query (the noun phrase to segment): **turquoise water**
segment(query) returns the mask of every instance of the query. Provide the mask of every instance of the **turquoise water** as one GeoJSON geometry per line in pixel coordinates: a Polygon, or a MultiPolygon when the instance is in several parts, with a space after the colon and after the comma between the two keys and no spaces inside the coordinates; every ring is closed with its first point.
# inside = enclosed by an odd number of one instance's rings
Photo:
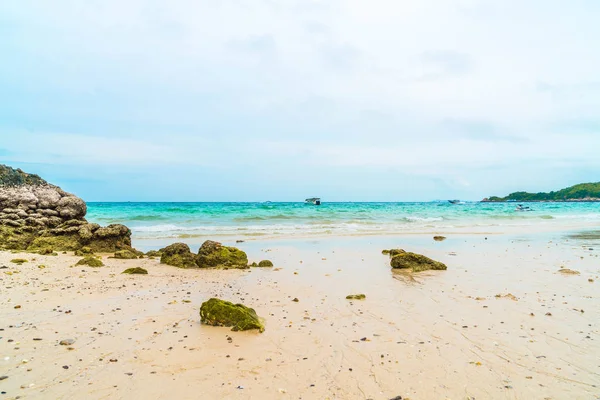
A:
{"type": "Polygon", "coordinates": [[[526,203],[534,210],[529,212],[515,212],[516,203],[491,203],[469,202],[454,205],[447,202],[395,203],[325,203],[319,207],[300,203],[128,203],[89,203],[87,220],[101,224],[120,223],[131,227],[134,239],[199,238],[235,237],[239,239],[251,238],[331,236],[340,235],[383,235],[392,234],[462,232],[474,233],[515,232],[531,230],[568,230],[600,227],[600,203],[526,203]]]}

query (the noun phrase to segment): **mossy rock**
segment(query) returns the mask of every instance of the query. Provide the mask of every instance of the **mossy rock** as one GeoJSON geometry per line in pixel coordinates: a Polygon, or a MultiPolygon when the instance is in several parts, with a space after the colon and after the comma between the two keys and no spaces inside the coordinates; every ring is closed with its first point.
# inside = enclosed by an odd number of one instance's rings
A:
{"type": "Polygon", "coordinates": [[[93,255],[94,254],[91,248],[85,246],[75,251],[74,255],[79,256],[93,255]]]}
{"type": "Polygon", "coordinates": [[[257,266],[260,267],[272,267],[274,266],[272,262],[269,260],[263,260],[259,262],[257,266]]]}
{"type": "Polygon", "coordinates": [[[190,250],[189,245],[182,243],[174,243],[160,250],[161,254],[160,262],[169,265],[181,268],[197,268],[194,254],[190,250]]]}
{"type": "Polygon", "coordinates": [[[82,247],[76,235],[62,235],[58,236],[41,236],[34,239],[27,249],[29,251],[33,251],[37,252],[46,248],[50,248],[63,251],[73,251],[77,250],[82,247]]]}
{"type": "Polygon", "coordinates": [[[153,250],[151,250],[149,251],[144,254],[148,257],[161,257],[162,255],[161,251],[153,250]]]}
{"type": "Polygon", "coordinates": [[[123,271],[122,274],[148,274],[148,272],[146,269],[139,267],[135,267],[133,268],[129,268],[123,271]]]}
{"type": "Polygon", "coordinates": [[[388,255],[391,257],[392,257],[399,254],[405,253],[406,252],[402,249],[385,249],[387,250],[382,250],[382,254],[387,255],[388,255]]]}
{"type": "Polygon", "coordinates": [[[366,295],[364,294],[352,294],[354,295],[350,295],[346,296],[346,299],[351,300],[361,300],[366,299],[366,295]]]}
{"type": "Polygon", "coordinates": [[[38,254],[43,255],[53,255],[51,254],[57,255],[51,247],[47,247],[42,249],[41,249],[37,251],[38,254]]]}
{"type": "Polygon", "coordinates": [[[111,258],[120,259],[137,259],[138,255],[132,251],[128,250],[120,250],[115,252],[113,257],[111,258]]]}
{"type": "Polygon", "coordinates": [[[11,263],[14,263],[20,265],[24,263],[28,262],[28,260],[20,258],[18,258],[10,260],[11,263]]]}
{"type": "Polygon", "coordinates": [[[206,240],[200,248],[197,256],[196,257],[196,264],[202,268],[248,268],[248,259],[246,253],[234,247],[223,246],[221,243],[213,241],[206,240]]]}
{"type": "Polygon", "coordinates": [[[230,302],[215,298],[212,298],[201,305],[200,312],[201,322],[208,325],[219,326],[232,327],[232,331],[240,331],[256,329],[260,332],[264,332],[264,326],[261,322],[254,309],[245,306],[241,304],[234,304],[230,302]]]}
{"type": "Polygon", "coordinates": [[[11,250],[24,250],[28,248],[31,243],[34,239],[35,235],[31,232],[25,232],[21,229],[16,228],[8,226],[0,225],[0,249],[11,250]]]}
{"type": "Polygon", "coordinates": [[[92,267],[100,267],[104,266],[103,262],[99,259],[93,256],[86,256],[80,260],[75,264],[78,265],[86,265],[92,267]]]}
{"type": "Polygon", "coordinates": [[[446,270],[447,266],[441,262],[435,261],[423,255],[410,252],[405,252],[396,255],[391,258],[390,264],[392,268],[401,269],[410,269],[414,272],[418,272],[428,270],[446,270]]]}
{"type": "Polygon", "coordinates": [[[444,236],[434,236],[433,239],[435,241],[442,241],[446,240],[446,237],[444,236]]]}

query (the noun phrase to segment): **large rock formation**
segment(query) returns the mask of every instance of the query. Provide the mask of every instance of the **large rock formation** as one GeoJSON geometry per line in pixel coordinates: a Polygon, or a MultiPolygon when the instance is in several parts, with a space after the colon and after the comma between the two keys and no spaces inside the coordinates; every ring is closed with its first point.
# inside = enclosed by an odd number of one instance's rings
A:
{"type": "Polygon", "coordinates": [[[63,251],[80,249],[85,246],[95,252],[113,252],[118,250],[131,248],[131,231],[125,226],[116,224],[105,227],[87,222],[85,218],[87,207],[83,200],[72,194],[63,191],[60,187],[50,184],[38,176],[24,172],[4,165],[0,165],[0,249],[9,249],[38,251],[50,248],[63,251]]]}

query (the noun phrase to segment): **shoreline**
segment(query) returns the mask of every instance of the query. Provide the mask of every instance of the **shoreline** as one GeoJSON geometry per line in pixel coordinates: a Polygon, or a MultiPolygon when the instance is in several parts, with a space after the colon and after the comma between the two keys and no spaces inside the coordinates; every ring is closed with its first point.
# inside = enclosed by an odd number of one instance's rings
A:
{"type": "Polygon", "coordinates": [[[600,312],[598,252],[581,246],[578,241],[531,236],[525,240],[498,234],[485,240],[480,235],[452,236],[440,243],[422,235],[418,237],[374,237],[253,241],[234,244],[248,253],[250,261],[268,258],[276,264],[274,269],[222,270],[178,269],[150,259],[122,260],[103,258],[106,268],[71,267],[79,258],[70,253],[53,256],[0,252],[1,278],[5,293],[0,303],[0,349],[2,355],[0,375],[8,375],[0,384],[7,398],[120,398],[124,397],[269,399],[302,398],[360,398],[387,399],[399,396],[412,399],[449,398],[589,398],[600,393],[596,354],[600,353],[598,318],[600,312]],[[265,322],[266,332],[238,332],[200,324],[198,310],[202,302],[214,296],[252,306],[265,322]],[[388,259],[379,253],[391,244],[424,254],[447,264],[449,270],[407,274],[390,270],[388,259]],[[126,267],[146,267],[150,275],[130,276],[120,274],[126,267]],[[345,295],[365,292],[366,300],[347,301],[345,295]],[[580,271],[579,275],[570,276],[558,273],[562,266],[580,271]],[[57,344],[62,339],[74,339],[73,351],[57,344]],[[19,267],[8,262],[17,256],[30,260],[19,267]],[[517,300],[494,296],[513,294],[517,300]]]}

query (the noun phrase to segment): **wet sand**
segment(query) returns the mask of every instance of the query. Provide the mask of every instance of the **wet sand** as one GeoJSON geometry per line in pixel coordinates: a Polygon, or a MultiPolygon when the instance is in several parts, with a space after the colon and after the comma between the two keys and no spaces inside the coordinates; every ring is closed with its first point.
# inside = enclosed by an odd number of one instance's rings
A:
{"type": "Polygon", "coordinates": [[[600,293],[600,248],[565,238],[464,235],[437,242],[426,236],[346,238],[251,242],[236,244],[248,253],[250,260],[272,259],[276,268],[240,270],[184,270],[160,264],[158,260],[117,260],[104,257],[105,268],[72,267],[80,257],[0,253],[0,301],[0,376],[8,376],[0,382],[1,399],[27,398],[32,399],[141,399],[389,399],[399,395],[404,399],[592,399],[600,397],[600,293]],[[266,332],[233,332],[228,329],[201,325],[198,312],[201,303],[213,296],[252,306],[265,321],[266,332]],[[424,254],[447,264],[449,269],[411,275],[392,271],[382,248],[398,247],[424,254]],[[138,265],[149,270],[148,276],[120,275],[121,270],[138,265]],[[348,301],[346,294],[366,293],[366,300],[348,301]],[[577,276],[560,273],[561,266],[580,272],[577,276]],[[9,262],[15,257],[29,260],[20,266],[9,262]],[[74,339],[73,345],[59,345],[64,339],[74,339]]]}

